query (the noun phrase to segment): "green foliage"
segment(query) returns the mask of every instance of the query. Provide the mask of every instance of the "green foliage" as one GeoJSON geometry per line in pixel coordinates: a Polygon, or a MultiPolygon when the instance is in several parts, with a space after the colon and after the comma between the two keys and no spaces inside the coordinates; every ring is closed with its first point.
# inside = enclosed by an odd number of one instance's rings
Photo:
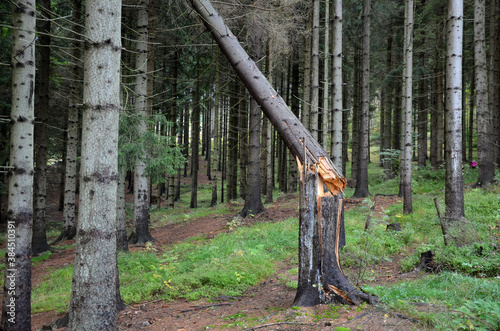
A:
{"type": "MultiPolygon", "coordinates": [[[[160,134],[157,130],[147,129],[145,134],[140,135],[137,130],[141,117],[134,114],[123,114],[120,119],[119,158],[120,164],[128,166],[128,169],[133,170],[136,159],[143,159],[146,163],[147,172],[151,179],[152,183],[165,183],[165,173],[173,174],[184,164],[185,160],[180,147],[175,144],[175,137],[171,137],[160,134]]],[[[164,128],[172,125],[164,115],[158,114],[146,119],[146,125],[151,128],[164,128]]]]}

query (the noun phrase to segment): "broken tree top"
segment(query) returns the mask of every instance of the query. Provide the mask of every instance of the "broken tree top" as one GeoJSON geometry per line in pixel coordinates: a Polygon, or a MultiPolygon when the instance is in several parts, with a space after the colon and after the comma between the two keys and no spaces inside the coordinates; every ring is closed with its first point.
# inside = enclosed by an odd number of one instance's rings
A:
{"type": "Polygon", "coordinates": [[[252,97],[256,100],[291,152],[297,159],[300,165],[306,165],[309,171],[317,171],[323,181],[334,195],[342,192],[346,185],[346,180],[330,159],[322,147],[288,107],[282,98],[273,88],[254,62],[245,51],[209,1],[205,0],[192,0],[192,5],[204,21],[205,25],[234,69],[249,91],[252,97]]]}

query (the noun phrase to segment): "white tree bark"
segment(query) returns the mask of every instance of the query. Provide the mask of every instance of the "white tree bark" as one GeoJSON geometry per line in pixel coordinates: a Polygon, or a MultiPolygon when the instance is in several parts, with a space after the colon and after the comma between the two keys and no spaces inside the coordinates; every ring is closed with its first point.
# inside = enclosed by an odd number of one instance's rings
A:
{"type": "Polygon", "coordinates": [[[33,214],[33,156],[35,65],[35,27],[36,15],[35,2],[30,0],[13,1],[12,30],[12,56],[11,60],[12,72],[11,126],[10,145],[10,162],[11,169],[9,181],[6,257],[4,279],[4,288],[2,314],[2,330],[31,330],[31,249],[33,214]]]}
{"type": "MultiPolygon", "coordinates": [[[[147,76],[148,60],[148,12],[149,0],[140,0],[137,15],[137,26],[136,30],[138,34],[137,40],[136,71],[135,95],[136,99],[135,105],[136,113],[139,118],[138,129],[138,135],[144,135],[147,131],[146,119],[148,115],[147,100],[148,74],[147,76]]],[[[149,179],[146,170],[146,165],[147,151],[143,151],[142,155],[138,157],[135,164],[134,183],[134,219],[135,237],[132,243],[144,243],[152,240],[148,227],[149,225],[149,179]]]]}
{"type": "Polygon", "coordinates": [[[402,100],[404,134],[403,135],[403,149],[401,155],[402,172],[401,170],[402,181],[401,179],[403,198],[403,212],[406,214],[412,213],[412,195],[411,190],[412,168],[412,111],[412,99],[413,45],[413,12],[414,4],[413,0],[406,0],[405,5],[405,17],[404,40],[404,55],[403,78],[403,96],[402,100]]]}
{"type": "Polygon", "coordinates": [[[86,41],[84,71],[84,78],[81,179],[80,198],[72,292],[69,313],[69,330],[115,330],[117,310],[116,228],[116,212],[118,173],[118,140],[120,97],[121,16],[121,0],[86,0],[86,41]]]}
{"type": "Polygon", "coordinates": [[[70,84],[71,95],[69,103],[68,116],[67,142],[66,147],[66,163],[64,187],[64,204],[63,211],[64,225],[60,240],[71,239],[76,235],[75,219],[76,213],[75,204],[77,180],[77,159],[79,128],[79,108],[78,106],[81,102],[81,88],[78,78],[82,73],[77,61],[81,58],[81,45],[79,41],[82,32],[80,20],[81,20],[81,0],[73,0],[73,19],[74,23],[73,30],[73,49],[72,54],[76,62],[72,69],[73,78],[70,84]]]}
{"type": "Polygon", "coordinates": [[[464,216],[464,202],[462,168],[462,55],[463,33],[463,0],[449,0],[448,5],[447,28],[446,83],[446,107],[445,111],[446,131],[446,186],[445,193],[446,217],[449,222],[458,221],[464,216]]]}

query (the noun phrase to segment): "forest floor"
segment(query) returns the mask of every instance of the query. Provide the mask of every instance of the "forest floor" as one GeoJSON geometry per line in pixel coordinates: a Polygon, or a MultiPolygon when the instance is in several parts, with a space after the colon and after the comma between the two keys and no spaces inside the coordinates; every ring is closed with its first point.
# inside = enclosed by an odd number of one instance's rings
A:
{"type": "MultiPolygon", "coordinates": [[[[205,299],[194,301],[178,300],[167,302],[161,300],[134,304],[119,313],[118,322],[119,330],[218,330],[225,329],[248,330],[418,330],[424,329],[416,320],[394,311],[387,310],[381,306],[340,306],[322,305],[310,308],[291,307],[296,291],[285,284],[290,281],[296,281],[296,276],[288,275],[287,271],[297,266],[289,261],[285,261],[276,266],[276,272],[271,277],[252,287],[239,297],[222,296],[209,300],[205,299]]],[[[228,230],[228,222],[241,210],[241,205],[229,203],[229,214],[216,217],[211,216],[193,219],[186,223],[155,227],[150,231],[156,240],[155,247],[163,247],[200,235],[209,238],[228,230]]],[[[243,221],[244,225],[260,222],[282,220],[298,216],[298,195],[282,195],[260,215],[243,221]]],[[[406,275],[401,273],[397,262],[404,256],[393,256],[391,261],[368,267],[375,277],[367,283],[373,286],[381,286],[403,279],[422,277],[421,274],[406,275]]],[[[39,284],[52,271],[74,262],[74,245],[70,248],[54,252],[49,259],[43,261],[33,267],[32,279],[33,285],[39,284]]],[[[38,330],[64,315],[49,311],[32,315],[33,330],[38,330]]],[[[61,212],[57,211],[57,184],[55,190],[48,195],[55,198],[48,203],[47,218],[53,221],[62,221],[61,212]]],[[[381,212],[389,205],[401,202],[397,197],[377,197],[375,213],[381,212]]],[[[346,199],[346,209],[351,208],[361,201],[346,199]]],[[[131,251],[141,250],[145,247],[131,247],[131,251]]],[[[357,270],[346,270],[347,274],[356,274],[357,270]]],[[[207,179],[200,177],[201,184],[207,179]]],[[[72,240],[61,244],[70,245],[72,240]]],[[[188,208],[184,213],[190,213],[188,208]]]]}

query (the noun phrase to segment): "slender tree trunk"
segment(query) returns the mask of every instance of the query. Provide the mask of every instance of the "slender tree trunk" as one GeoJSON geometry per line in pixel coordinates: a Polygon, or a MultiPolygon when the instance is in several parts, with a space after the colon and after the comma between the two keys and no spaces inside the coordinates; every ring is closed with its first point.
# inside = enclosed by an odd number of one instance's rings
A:
{"type": "MultiPolygon", "coordinates": [[[[425,167],[427,163],[428,146],[428,105],[429,107],[428,98],[428,81],[426,75],[422,73],[422,77],[420,77],[419,86],[418,113],[417,119],[418,121],[418,167],[425,167]]],[[[420,57],[421,66],[425,68],[426,60],[426,53],[421,50],[419,58],[420,57]]],[[[422,41],[422,45],[425,45],[426,41],[425,34],[422,30],[421,35],[422,41]]]]}
{"type": "MultiPolygon", "coordinates": [[[[177,103],[177,90],[178,70],[179,56],[179,52],[176,48],[173,55],[172,70],[171,74],[172,84],[172,103],[170,111],[170,120],[172,123],[170,133],[171,138],[175,142],[178,132],[177,123],[176,119],[178,110],[177,103]]],[[[176,199],[175,194],[175,174],[168,174],[168,186],[167,201],[167,205],[169,209],[173,209],[175,204],[176,199]]]]}
{"type": "Polygon", "coordinates": [[[50,47],[51,41],[50,32],[51,4],[51,0],[44,0],[40,2],[42,17],[39,22],[39,30],[41,34],[39,38],[40,46],[39,55],[40,53],[39,71],[38,98],[36,113],[37,122],[35,132],[35,165],[36,163],[34,182],[34,213],[33,224],[32,247],[32,255],[37,256],[50,249],[46,235],[45,220],[47,185],[47,164],[48,142],[47,129],[46,125],[50,109],[50,52],[50,47]]]}
{"type": "Polygon", "coordinates": [[[237,199],[237,176],[238,154],[238,119],[239,107],[238,109],[239,101],[239,82],[235,79],[231,85],[230,107],[229,111],[228,138],[228,147],[227,182],[227,200],[229,201],[237,199]]]}
{"type": "MultiPolygon", "coordinates": [[[[137,19],[137,51],[135,68],[137,73],[135,87],[135,93],[136,101],[135,106],[136,112],[139,118],[137,131],[139,135],[145,135],[148,129],[146,121],[148,116],[148,80],[149,76],[147,71],[148,65],[148,44],[149,0],[141,0],[138,6],[137,19]]],[[[134,232],[129,239],[129,243],[136,244],[142,244],[152,241],[153,239],[149,231],[149,213],[150,197],[149,192],[150,188],[149,179],[146,168],[147,151],[143,150],[141,154],[135,161],[134,186],[134,232]]]]}
{"type": "Polygon", "coordinates": [[[478,161],[479,168],[477,185],[488,185],[493,181],[495,169],[491,140],[491,121],[489,109],[487,79],[487,72],[485,38],[485,0],[475,0],[474,5],[474,49],[475,71],[475,104],[477,117],[478,161]]]}
{"type": "Polygon", "coordinates": [[[463,32],[463,2],[458,0],[449,0],[448,5],[447,34],[446,79],[446,180],[445,194],[446,216],[449,227],[451,223],[456,223],[464,217],[464,202],[462,168],[462,146],[461,142],[462,134],[461,130],[462,118],[462,54],[463,32]]]}
{"type": "Polygon", "coordinates": [[[77,185],[77,164],[78,148],[79,126],[79,105],[81,101],[80,93],[81,89],[81,85],[78,78],[81,77],[81,68],[77,61],[81,60],[81,45],[79,40],[82,34],[82,27],[81,23],[82,17],[82,0],[72,0],[72,19],[74,23],[73,28],[73,48],[72,53],[75,63],[71,68],[72,78],[70,85],[71,90],[68,114],[68,123],[67,132],[64,190],[64,202],[63,213],[64,223],[63,230],[60,236],[56,241],[61,242],[65,240],[74,238],[76,231],[75,221],[76,211],[75,205],[77,185]]]}
{"type": "Polygon", "coordinates": [[[239,104],[239,136],[240,136],[238,140],[239,144],[239,164],[240,170],[239,175],[240,179],[239,183],[240,189],[240,198],[245,199],[247,183],[248,152],[248,135],[249,131],[248,124],[248,112],[246,98],[246,91],[243,85],[239,84],[240,88],[241,100],[239,104]]]}
{"type": "Polygon", "coordinates": [[[319,56],[319,46],[320,14],[320,0],[312,0],[313,5],[312,28],[312,44],[311,75],[311,96],[310,119],[310,130],[314,139],[318,140],[319,138],[318,132],[319,104],[319,56]]]}
{"type": "MultiPolygon", "coordinates": [[[[348,127],[349,123],[350,111],[348,105],[349,95],[349,89],[347,84],[343,84],[342,101],[343,110],[342,115],[342,168],[342,173],[346,174],[346,170],[348,158],[348,152],[349,132],[348,127]]],[[[346,82],[348,81],[347,77],[347,72],[343,70],[343,81],[346,82]]]]}
{"type": "MultiPolygon", "coordinates": [[[[300,68],[299,61],[300,59],[299,52],[295,47],[292,51],[292,74],[291,105],[291,110],[296,117],[299,118],[300,108],[299,90],[300,72],[300,68]]],[[[297,192],[297,181],[298,169],[296,161],[293,157],[289,157],[289,167],[290,171],[289,176],[290,176],[289,180],[288,191],[292,193],[297,192]]]]}
{"type": "MultiPolygon", "coordinates": [[[[261,194],[259,152],[260,154],[260,138],[261,134],[260,130],[261,114],[261,109],[253,95],[250,102],[249,139],[249,156],[248,183],[245,204],[240,214],[244,217],[251,215],[256,215],[264,211],[261,194]]],[[[256,17],[253,17],[251,27],[251,36],[252,58],[257,70],[260,70],[259,64],[262,54],[262,34],[261,27],[254,21],[256,17]]],[[[257,15],[258,12],[254,12],[253,15],[257,15]]]]}
{"type": "Polygon", "coordinates": [[[310,129],[310,120],[311,98],[311,62],[312,54],[311,56],[312,38],[312,2],[308,0],[307,5],[307,12],[306,29],[304,33],[304,54],[303,77],[303,90],[301,114],[301,120],[303,124],[306,128],[310,129]]]}
{"type": "Polygon", "coordinates": [[[100,0],[86,0],[86,36],[89,40],[85,52],[82,152],[80,202],[72,290],[69,313],[69,330],[115,330],[117,312],[116,223],[116,217],[118,170],[118,143],[120,96],[120,65],[121,43],[120,36],[121,0],[104,1],[100,0]]]}
{"type": "Polygon", "coordinates": [[[408,214],[412,213],[412,195],[411,191],[412,169],[412,148],[413,150],[412,135],[413,130],[412,121],[412,103],[413,97],[412,95],[413,69],[413,11],[414,5],[413,0],[405,0],[405,22],[404,55],[403,78],[404,83],[403,98],[404,130],[404,148],[401,155],[402,170],[401,174],[402,178],[403,206],[403,213],[408,214]]]}
{"type": "Polygon", "coordinates": [[[360,104],[361,96],[360,98],[361,86],[361,57],[359,45],[355,42],[353,51],[354,53],[353,86],[353,95],[352,118],[352,135],[351,148],[352,152],[351,161],[351,178],[357,179],[358,170],[359,164],[359,154],[360,124],[359,120],[360,116],[360,104]]]}
{"type": "Polygon", "coordinates": [[[214,103],[214,117],[213,121],[214,129],[213,135],[214,139],[212,158],[212,163],[214,168],[212,175],[212,188],[211,207],[217,205],[217,199],[218,169],[220,150],[219,116],[220,116],[220,91],[221,87],[220,72],[220,52],[221,51],[217,50],[216,63],[216,76],[215,80],[214,103]]]}
{"type": "MultiPolygon", "coordinates": [[[[190,208],[198,208],[198,180],[199,164],[200,122],[201,107],[200,100],[201,99],[200,94],[200,80],[201,78],[199,66],[200,64],[200,56],[197,52],[196,59],[196,81],[193,99],[192,122],[192,126],[191,130],[192,136],[192,158],[191,162],[192,166],[192,180],[191,197],[190,208]]],[[[236,167],[236,161],[235,164],[236,167]]]]}
{"type": "Polygon", "coordinates": [[[35,36],[36,10],[34,1],[26,1],[18,0],[12,2],[12,55],[11,59],[12,77],[11,122],[10,147],[10,165],[13,169],[9,174],[9,186],[7,220],[7,240],[5,257],[4,288],[1,326],[2,330],[31,330],[31,248],[33,216],[33,156],[34,112],[35,62],[35,36]]]}
{"type": "Polygon", "coordinates": [[[437,25],[436,38],[435,59],[434,76],[434,104],[431,125],[432,123],[431,132],[431,155],[430,159],[431,165],[435,168],[441,167],[443,160],[444,128],[444,64],[441,58],[442,54],[440,50],[444,40],[443,31],[442,17],[444,14],[444,6],[438,6],[437,15],[439,21],[437,25]]]}
{"type": "MultiPolygon", "coordinates": [[[[490,117],[492,122],[491,137],[490,142],[492,145],[494,162],[499,166],[500,164],[500,85],[500,7],[500,0],[490,0],[490,66],[489,75],[489,101],[490,117]]],[[[478,167],[482,167],[480,163],[478,167]]]]}
{"type": "Polygon", "coordinates": [[[333,111],[331,111],[329,100],[330,97],[329,92],[330,79],[329,75],[331,70],[329,65],[330,51],[329,49],[330,45],[330,1],[325,1],[324,20],[324,50],[323,73],[323,94],[322,117],[322,144],[325,151],[329,150],[331,146],[331,140],[328,146],[329,140],[329,136],[331,136],[329,130],[329,126],[331,127],[329,120],[331,117],[333,120],[333,111]]]}
{"type": "Polygon", "coordinates": [[[333,131],[331,151],[332,161],[338,169],[342,169],[343,155],[342,147],[343,115],[343,94],[342,65],[343,48],[342,33],[342,23],[343,17],[342,4],[342,0],[334,0],[332,8],[333,29],[332,44],[332,76],[333,114],[332,123],[333,121],[333,131]]]}
{"type": "Polygon", "coordinates": [[[353,195],[354,198],[361,198],[369,196],[370,194],[368,187],[368,170],[369,148],[369,115],[370,93],[369,87],[370,81],[370,15],[371,0],[363,0],[363,11],[362,15],[363,25],[362,41],[363,45],[362,64],[361,89],[361,98],[360,125],[359,130],[360,134],[359,145],[359,156],[355,191],[353,195]]]}
{"type": "MultiPolygon", "coordinates": [[[[382,100],[385,114],[384,118],[383,129],[384,134],[383,139],[383,150],[387,151],[391,149],[392,125],[392,118],[393,100],[391,91],[393,90],[392,78],[391,81],[386,83],[383,88],[382,92],[383,96],[382,100]]],[[[393,43],[392,28],[389,35],[387,39],[386,62],[386,81],[392,70],[392,45],[393,43]]],[[[385,181],[394,177],[394,173],[391,158],[386,155],[383,158],[383,165],[385,177],[385,181]]]]}
{"type": "Polygon", "coordinates": [[[472,75],[474,77],[471,81],[470,91],[469,98],[469,109],[468,130],[469,134],[468,135],[468,158],[470,163],[472,163],[473,159],[473,142],[474,120],[475,115],[474,111],[475,97],[474,98],[475,90],[475,70],[473,70],[472,75]]]}

